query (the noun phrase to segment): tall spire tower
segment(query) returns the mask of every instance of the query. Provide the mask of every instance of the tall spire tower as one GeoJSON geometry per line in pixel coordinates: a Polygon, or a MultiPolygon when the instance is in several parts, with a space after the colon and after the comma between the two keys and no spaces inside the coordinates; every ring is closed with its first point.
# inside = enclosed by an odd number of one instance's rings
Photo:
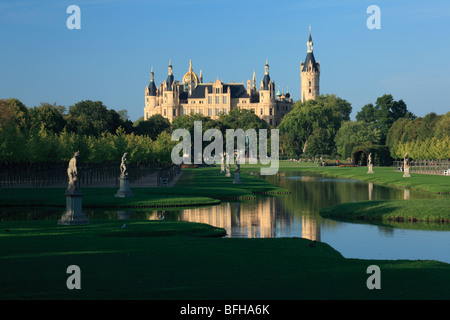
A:
{"type": "Polygon", "coordinates": [[[313,42],[311,34],[311,26],[309,26],[309,37],[307,43],[307,54],[305,59],[305,63],[301,62],[300,72],[301,78],[301,101],[303,102],[309,100],[315,100],[320,93],[319,89],[320,71],[320,61],[316,62],[313,52],[313,42]]]}

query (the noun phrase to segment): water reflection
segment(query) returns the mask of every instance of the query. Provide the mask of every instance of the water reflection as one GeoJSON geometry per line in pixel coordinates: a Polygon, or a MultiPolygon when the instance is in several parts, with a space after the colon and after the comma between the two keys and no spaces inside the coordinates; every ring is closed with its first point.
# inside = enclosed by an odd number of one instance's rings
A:
{"type": "MultiPolygon", "coordinates": [[[[264,197],[242,202],[236,201],[224,202],[215,206],[186,209],[167,210],[107,211],[83,209],[89,219],[135,219],[188,221],[208,224],[225,229],[228,237],[262,238],[285,237],[299,237],[326,242],[346,257],[352,258],[389,259],[433,259],[450,262],[447,245],[450,240],[450,231],[440,231],[408,230],[383,226],[340,222],[322,218],[318,212],[323,208],[345,202],[369,200],[380,200],[395,199],[402,200],[445,197],[445,196],[405,189],[391,188],[369,183],[346,179],[336,179],[317,176],[304,176],[296,172],[282,172],[277,175],[265,177],[270,181],[289,190],[291,194],[272,197],[264,197]]],[[[27,209],[1,208],[0,213],[0,222],[6,220],[33,220],[37,219],[58,220],[64,212],[64,209],[27,209]]]]}

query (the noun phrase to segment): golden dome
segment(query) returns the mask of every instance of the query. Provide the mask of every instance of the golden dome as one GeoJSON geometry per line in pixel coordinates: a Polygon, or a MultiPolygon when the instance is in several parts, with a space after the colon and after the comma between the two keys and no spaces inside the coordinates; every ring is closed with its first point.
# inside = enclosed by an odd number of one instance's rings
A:
{"type": "Polygon", "coordinates": [[[188,83],[192,83],[194,82],[196,86],[199,82],[200,83],[199,79],[195,72],[193,70],[192,66],[192,62],[190,59],[190,65],[189,70],[183,77],[182,82],[183,84],[188,83]]]}

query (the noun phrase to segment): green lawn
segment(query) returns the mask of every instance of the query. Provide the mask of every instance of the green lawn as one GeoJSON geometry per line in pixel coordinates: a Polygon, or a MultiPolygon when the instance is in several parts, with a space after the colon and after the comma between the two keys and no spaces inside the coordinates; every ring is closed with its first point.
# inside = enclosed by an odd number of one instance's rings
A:
{"type": "Polygon", "coordinates": [[[356,221],[376,223],[398,227],[424,229],[431,227],[434,229],[450,231],[450,198],[442,199],[422,199],[406,200],[366,201],[359,202],[343,203],[320,210],[321,215],[327,218],[349,221],[356,221]],[[426,222],[424,223],[416,223],[418,222],[426,222]]]}
{"type": "MultiPolygon", "coordinates": [[[[429,175],[425,174],[411,173],[411,178],[403,178],[403,173],[394,171],[394,167],[373,167],[374,174],[367,174],[367,167],[349,167],[327,166],[324,167],[316,166],[310,163],[304,163],[289,161],[280,161],[280,170],[284,171],[291,170],[298,170],[301,172],[308,172],[322,174],[329,176],[348,178],[370,182],[390,186],[413,189],[431,192],[435,193],[450,194],[450,176],[429,175]]],[[[259,166],[246,164],[242,166],[243,170],[254,170],[259,166]]]]}
{"type": "Polygon", "coordinates": [[[223,234],[223,230],[206,225],[186,222],[119,220],[91,220],[91,225],[72,227],[57,226],[56,221],[37,221],[14,221],[2,222],[0,232],[0,299],[246,299],[450,299],[450,265],[435,261],[373,260],[346,259],[327,244],[318,242],[313,248],[309,246],[310,240],[297,238],[253,239],[233,239],[216,237],[223,234]],[[81,290],[69,290],[66,286],[67,275],[66,270],[69,265],[78,265],[81,270],[81,290]],[[381,271],[381,290],[369,290],[366,285],[369,265],[378,265],[381,271]],[[126,222],[126,229],[120,228],[126,222]]]}
{"type": "MultiPolygon", "coordinates": [[[[83,207],[90,208],[117,208],[150,207],[181,206],[204,205],[214,205],[220,203],[220,200],[214,199],[209,197],[190,195],[179,192],[168,192],[168,188],[137,188],[131,189],[135,196],[128,198],[117,198],[113,195],[119,190],[116,188],[82,188],[83,196],[83,207]]],[[[1,190],[0,195],[0,206],[56,206],[65,207],[65,188],[6,188],[1,190]]]]}
{"type": "MultiPolygon", "coordinates": [[[[135,197],[125,198],[114,198],[117,188],[82,188],[83,196],[83,207],[90,208],[124,208],[181,206],[212,205],[219,204],[221,199],[244,199],[253,198],[259,194],[269,194],[286,193],[286,190],[270,183],[263,179],[245,172],[241,173],[242,184],[233,184],[233,173],[231,177],[225,177],[225,174],[220,174],[220,167],[201,167],[183,169],[183,174],[174,187],[152,188],[130,188],[135,197]]],[[[2,188],[0,194],[0,206],[65,206],[64,188],[2,188]]]]}

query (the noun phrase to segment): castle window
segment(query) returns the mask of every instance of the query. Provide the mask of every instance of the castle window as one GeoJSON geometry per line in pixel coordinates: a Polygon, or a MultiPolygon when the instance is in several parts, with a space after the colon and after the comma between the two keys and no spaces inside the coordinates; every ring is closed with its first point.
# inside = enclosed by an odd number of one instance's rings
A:
{"type": "Polygon", "coordinates": [[[218,116],[220,111],[218,110],[220,109],[216,108],[215,111],[216,116],[218,116]]]}
{"type": "Polygon", "coordinates": [[[270,115],[272,115],[272,108],[270,108],[270,115]]]}
{"type": "Polygon", "coordinates": [[[223,114],[227,114],[227,109],[225,108],[223,108],[223,114]]]}
{"type": "Polygon", "coordinates": [[[210,95],[208,98],[208,104],[212,104],[212,98],[210,95]]]}
{"type": "Polygon", "coordinates": [[[224,104],[227,103],[227,98],[225,95],[223,98],[223,102],[224,104]]]}
{"type": "Polygon", "coordinates": [[[309,81],[309,85],[311,88],[311,81],[309,81]]]}
{"type": "Polygon", "coordinates": [[[309,93],[311,93],[311,89],[309,89],[309,93]]]}
{"type": "Polygon", "coordinates": [[[212,108],[208,108],[208,116],[212,116],[212,108]]]}
{"type": "Polygon", "coordinates": [[[195,109],[191,108],[193,109],[190,109],[191,116],[192,115],[196,114],[195,113],[195,109]]]}
{"type": "Polygon", "coordinates": [[[220,102],[220,97],[216,96],[215,101],[216,104],[219,104],[220,102]]]}
{"type": "Polygon", "coordinates": [[[186,115],[186,108],[182,108],[182,114],[185,115],[186,115]]]}
{"type": "Polygon", "coordinates": [[[203,114],[203,108],[200,108],[199,111],[200,114],[203,114]]]}
{"type": "Polygon", "coordinates": [[[166,109],[164,109],[164,116],[166,116],[166,109]]]}
{"type": "Polygon", "coordinates": [[[261,107],[260,111],[260,115],[263,115],[263,109],[261,107]]]}
{"type": "Polygon", "coordinates": [[[173,116],[176,116],[176,109],[173,109],[173,116]]]}

